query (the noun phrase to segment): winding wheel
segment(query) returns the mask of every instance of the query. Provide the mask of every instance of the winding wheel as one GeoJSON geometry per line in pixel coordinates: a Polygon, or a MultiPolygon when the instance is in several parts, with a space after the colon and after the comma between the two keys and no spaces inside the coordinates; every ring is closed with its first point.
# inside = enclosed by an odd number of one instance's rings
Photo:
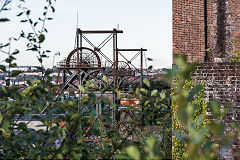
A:
{"type": "Polygon", "coordinates": [[[86,80],[91,77],[95,77],[98,74],[99,70],[98,70],[101,66],[101,62],[100,58],[96,52],[89,48],[83,47],[79,48],[77,48],[72,51],[71,51],[66,60],[66,65],[67,71],[69,74],[70,75],[75,74],[79,74],[82,72],[88,73],[88,75],[85,74],[85,80],[86,80]]]}
{"type": "MultiPolygon", "coordinates": [[[[131,75],[132,76],[133,76],[133,72],[131,68],[128,63],[127,63],[123,61],[118,61],[117,73],[118,77],[117,78],[118,84],[118,88],[126,88],[126,86],[124,86],[128,83],[126,83],[131,75]]],[[[112,71],[113,70],[115,63],[113,63],[112,67],[112,71]]]]}
{"type": "MultiPolygon", "coordinates": [[[[127,76],[132,74],[132,70],[128,63],[127,63],[123,61],[118,61],[118,67],[117,72],[118,76],[127,76]]],[[[112,66],[113,69],[115,64],[115,62],[112,66]]]]}

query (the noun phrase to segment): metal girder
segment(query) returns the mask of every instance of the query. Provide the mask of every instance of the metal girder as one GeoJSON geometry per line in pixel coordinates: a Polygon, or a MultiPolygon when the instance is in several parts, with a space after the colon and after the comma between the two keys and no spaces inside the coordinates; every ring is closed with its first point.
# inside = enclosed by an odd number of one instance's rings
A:
{"type": "Polygon", "coordinates": [[[117,29],[113,30],[84,30],[78,29],[77,33],[80,34],[100,34],[115,33],[123,33],[123,31],[121,30],[115,30],[117,29]]]}
{"type": "Polygon", "coordinates": [[[119,51],[147,51],[147,49],[116,49],[119,51]]]}

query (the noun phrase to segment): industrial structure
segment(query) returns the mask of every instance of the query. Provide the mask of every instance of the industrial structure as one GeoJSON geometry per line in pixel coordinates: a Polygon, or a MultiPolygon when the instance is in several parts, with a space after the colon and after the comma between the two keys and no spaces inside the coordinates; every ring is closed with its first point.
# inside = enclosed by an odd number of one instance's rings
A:
{"type": "MultiPolygon", "coordinates": [[[[139,78],[142,83],[143,73],[144,53],[148,50],[142,48],[136,49],[118,49],[118,34],[124,33],[122,32],[124,31],[115,29],[111,30],[82,30],[78,28],[76,31],[76,36],[75,45],[74,49],[70,52],[66,59],[62,61],[57,64],[58,74],[62,79],[59,90],[56,93],[56,97],[59,98],[64,91],[70,87],[78,93],[80,101],[83,93],[78,89],[80,85],[85,85],[86,81],[90,80],[99,85],[99,87],[95,89],[95,92],[101,91],[104,87],[108,86],[108,94],[112,94],[112,103],[116,104],[117,108],[112,108],[112,116],[114,121],[118,120],[119,116],[118,112],[120,104],[120,98],[117,92],[120,90],[125,93],[128,93],[130,85],[139,78]],[[108,35],[99,45],[93,44],[86,36],[92,34],[91,35],[101,36],[108,35]],[[106,53],[103,53],[102,48],[108,43],[112,43],[112,58],[109,58],[106,53]],[[132,62],[138,57],[140,57],[140,61],[137,63],[141,66],[138,69],[132,62]],[[134,56],[130,59],[126,58],[126,53],[134,56]],[[103,76],[107,76],[108,82],[104,81],[103,76]],[[87,44],[92,47],[86,47],[87,44]],[[119,60],[121,56],[121,60],[119,60]]],[[[100,98],[103,95],[99,95],[100,98]]]]}

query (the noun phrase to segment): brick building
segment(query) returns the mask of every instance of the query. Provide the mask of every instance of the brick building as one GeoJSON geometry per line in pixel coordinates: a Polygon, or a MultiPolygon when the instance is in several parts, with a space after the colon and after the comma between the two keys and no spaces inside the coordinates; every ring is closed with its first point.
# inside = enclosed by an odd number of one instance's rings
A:
{"type": "Polygon", "coordinates": [[[186,55],[189,61],[193,61],[204,62],[204,58],[208,58],[208,61],[213,61],[217,58],[223,58],[224,61],[226,61],[233,56],[237,54],[236,51],[240,49],[240,40],[238,41],[240,34],[240,0],[173,0],[173,53],[186,55]]]}
{"type": "MultiPolygon", "coordinates": [[[[240,56],[240,0],[173,0],[173,54],[184,54],[190,62],[196,61],[202,63],[196,68],[193,78],[197,81],[202,81],[205,85],[205,97],[206,101],[214,99],[218,100],[223,107],[229,104],[233,105],[231,110],[224,120],[227,126],[225,132],[230,131],[230,122],[237,122],[240,127],[240,62],[231,62],[231,59],[239,54],[240,56]]],[[[234,154],[236,151],[240,151],[240,142],[236,139],[229,150],[223,153],[221,159],[234,159],[234,154]]]]}

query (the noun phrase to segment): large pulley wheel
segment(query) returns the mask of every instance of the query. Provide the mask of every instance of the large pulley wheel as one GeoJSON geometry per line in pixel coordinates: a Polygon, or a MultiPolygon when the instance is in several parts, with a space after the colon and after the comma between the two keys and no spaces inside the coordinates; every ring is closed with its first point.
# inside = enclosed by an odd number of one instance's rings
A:
{"type": "MultiPolygon", "coordinates": [[[[124,82],[125,84],[128,80],[128,79],[132,74],[132,70],[128,63],[127,63],[123,61],[118,61],[117,72],[117,87],[122,88],[124,86],[124,82]]],[[[112,68],[112,72],[111,74],[113,75],[115,63],[113,63],[112,68]]]]}
{"type": "Polygon", "coordinates": [[[92,71],[93,70],[96,68],[101,67],[101,62],[100,58],[96,52],[89,48],[83,47],[79,48],[77,48],[70,52],[70,53],[67,58],[66,62],[66,66],[68,69],[69,67],[68,72],[70,75],[74,74],[78,74],[82,71],[84,71],[86,72],[90,70],[92,71]]]}
{"type": "MultiPolygon", "coordinates": [[[[132,72],[131,68],[128,63],[127,63],[123,61],[118,61],[117,71],[117,75],[119,76],[123,76],[130,75],[132,72]]],[[[113,62],[112,68],[114,69],[115,62],[114,64],[113,62]]]]}

